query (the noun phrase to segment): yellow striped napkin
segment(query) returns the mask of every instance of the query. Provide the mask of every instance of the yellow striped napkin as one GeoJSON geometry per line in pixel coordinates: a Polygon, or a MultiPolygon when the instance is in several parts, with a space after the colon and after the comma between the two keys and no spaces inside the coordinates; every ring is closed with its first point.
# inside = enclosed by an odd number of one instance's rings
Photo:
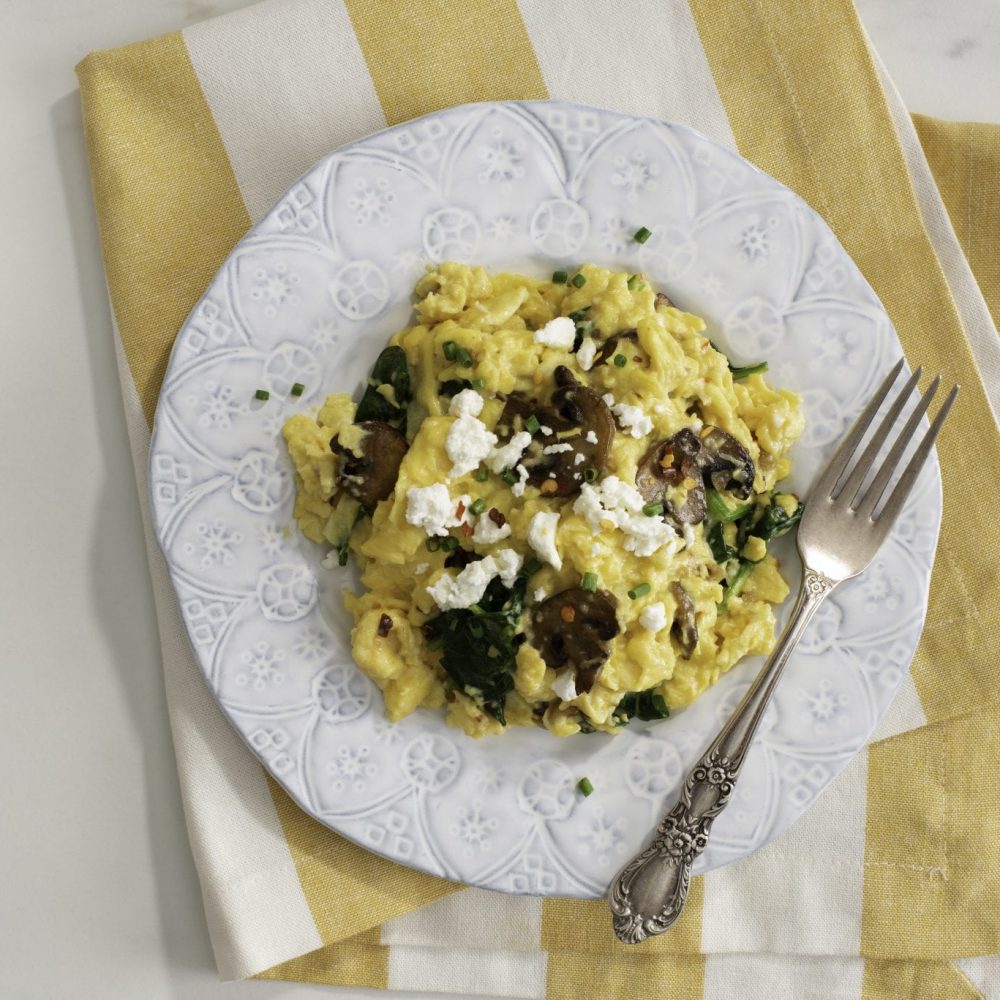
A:
{"type": "Polygon", "coordinates": [[[994,128],[909,119],[847,1],[711,0],[463,0],[272,0],[163,38],[89,56],[78,67],[94,191],[115,322],[125,405],[144,513],[149,427],[173,336],[230,248],[297,175],[328,150],[378,128],[452,104],[489,99],[558,97],[686,122],[738,151],[797,191],[825,217],[885,303],[910,358],[963,383],[963,395],[939,442],[946,503],[926,629],[909,678],[873,743],[789,833],[748,859],[696,881],[685,917],[671,933],[632,950],[613,941],[604,903],[510,898],[448,884],[370,856],[307,818],[273,785],[224,722],[194,664],[157,547],[149,541],[171,718],[189,828],[220,974],[509,997],[964,997],[1000,995],[1000,679],[996,499],[1000,460],[994,414],[1000,410],[1000,347],[990,313],[1000,311],[1000,132],[994,128]]]}

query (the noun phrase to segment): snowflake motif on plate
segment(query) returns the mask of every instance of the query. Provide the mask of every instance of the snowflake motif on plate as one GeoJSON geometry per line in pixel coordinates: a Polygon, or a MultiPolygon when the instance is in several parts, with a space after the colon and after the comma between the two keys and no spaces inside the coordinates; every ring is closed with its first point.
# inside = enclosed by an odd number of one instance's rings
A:
{"type": "Polygon", "coordinates": [[[737,245],[748,262],[763,264],[770,255],[772,246],[772,238],[771,233],[779,223],[775,217],[770,218],[764,223],[758,215],[752,215],[744,228],[740,232],[737,245]]]}
{"type": "Polygon", "coordinates": [[[478,175],[479,183],[502,182],[509,182],[523,177],[525,172],[523,161],[524,142],[520,139],[514,140],[504,139],[500,130],[494,129],[491,141],[480,147],[478,152],[482,168],[478,175]]]}
{"type": "Polygon", "coordinates": [[[517,230],[517,220],[512,215],[501,215],[491,220],[487,225],[487,233],[491,239],[502,242],[509,241],[514,235],[517,230]]]}
{"type": "Polygon", "coordinates": [[[337,748],[334,758],[326,764],[326,770],[331,779],[331,786],[335,792],[342,792],[348,787],[357,794],[365,790],[367,780],[374,777],[378,771],[376,764],[369,759],[370,753],[367,747],[352,747],[343,745],[337,748]]]}
{"type": "Polygon", "coordinates": [[[254,285],[250,294],[253,300],[263,302],[265,316],[272,318],[276,316],[279,308],[297,300],[294,291],[300,280],[299,275],[289,271],[286,264],[278,261],[272,271],[262,267],[255,269],[253,277],[254,285]]]}
{"type": "Polygon", "coordinates": [[[607,867],[613,856],[620,857],[625,854],[625,836],[627,825],[623,816],[607,817],[601,807],[596,807],[591,817],[583,823],[581,841],[584,848],[590,855],[594,856],[601,867],[607,867]]]}
{"type": "Polygon", "coordinates": [[[236,682],[242,686],[250,686],[259,691],[269,686],[277,686],[283,684],[286,678],[285,672],[280,666],[286,658],[286,651],[276,650],[266,641],[258,641],[251,649],[240,652],[240,659],[246,669],[236,675],[236,682]]]}
{"type": "Polygon", "coordinates": [[[355,220],[358,225],[365,226],[372,222],[384,227],[388,226],[390,221],[389,208],[395,200],[395,194],[386,179],[380,177],[373,185],[363,178],[359,178],[355,181],[353,194],[347,203],[355,212],[355,220]]]}
{"type": "Polygon", "coordinates": [[[257,541],[264,554],[270,557],[276,556],[281,550],[284,540],[283,530],[276,524],[272,522],[266,522],[258,527],[257,534],[257,541]]]}
{"type": "Polygon", "coordinates": [[[829,730],[830,725],[845,726],[849,721],[847,713],[850,706],[850,699],[846,693],[834,691],[832,683],[829,679],[823,678],[815,690],[796,689],[795,698],[804,707],[801,716],[802,721],[815,727],[817,733],[824,734],[829,730]]]}
{"type": "Polygon", "coordinates": [[[485,850],[490,847],[492,836],[499,824],[498,818],[484,814],[482,801],[476,800],[470,805],[462,805],[457,808],[455,822],[450,829],[451,833],[466,845],[465,853],[467,857],[474,853],[474,849],[485,850]]]}
{"type": "MultiPolygon", "coordinates": [[[[211,427],[226,431],[232,428],[234,417],[244,416],[250,412],[249,404],[244,401],[237,401],[232,386],[209,380],[204,383],[205,396],[200,400],[201,410],[198,422],[201,427],[207,428],[211,427]]],[[[196,397],[190,395],[187,399],[188,405],[195,405],[199,402],[196,397]]]]}
{"type": "Polygon", "coordinates": [[[614,163],[615,169],[611,176],[611,183],[616,187],[624,188],[627,202],[634,203],[642,192],[653,192],[657,190],[661,168],[659,164],[650,161],[644,151],[635,149],[626,156],[621,154],[615,157],[614,163]]]}
{"type": "Polygon", "coordinates": [[[624,253],[633,245],[635,229],[619,216],[615,215],[604,220],[599,229],[599,238],[602,245],[612,253],[619,254],[624,253]]]}
{"type": "Polygon", "coordinates": [[[183,550],[190,556],[198,550],[201,554],[201,565],[205,568],[219,565],[224,566],[232,566],[235,560],[234,552],[244,540],[241,532],[228,529],[222,519],[214,519],[210,522],[201,522],[196,525],[197,543],[187,542],[183,550]]]}
{"type": "Polygon", "coordinates": [[[310,329],[310,346],[313,351],[322,352],[335,345],[340,337],[340,331],[335,321],[331,318],[326,317],[316,321],[310,329]]]}

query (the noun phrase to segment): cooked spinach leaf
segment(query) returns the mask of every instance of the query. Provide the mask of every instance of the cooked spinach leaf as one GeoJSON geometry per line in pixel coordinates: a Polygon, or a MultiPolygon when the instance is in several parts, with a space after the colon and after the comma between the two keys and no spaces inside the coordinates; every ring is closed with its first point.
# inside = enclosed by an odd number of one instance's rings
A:
{"type": "Polygon", "coordinates": [[[804,512],[804,504],[799,500],[795,509],[790,515],[777,501],[779,494],[775,494],[770,504],[757,522],[752,528],[750,533],[767,541],[781,536],[785,534],[798,524],[804,512]]]}
{"type": "Polygon", "coordinates": [[[471,381],[466,379],[449,379],[440,383],[438,390],[438,394],[442,396],[453,396],[465,389],[471,389],[472,385],[471,381]]]}
{"type": "Polygon", "coordinates": [[[765,360],[751,365],[739,367],[734,367],[729,363],[730,371],[735,382],[750,375],[757,374],[762,374],[768,370],[768,364],[765,360]]]}
{"type": "Polygon", "coordinates": [[[738,556],[738,550],[732,546],[726,543],[723,530],[724,526],[722,522],[717,522],[708,533],[708,541],[714,558],[719,565],[724,565],[738,556]]]}
{"type": "Polygon", "coordinates": [[[406,407],[412,397],[410,379],[405,352],[399,346],[389,346],[381,352],[375,363],[364,394],[356,412],[355,419],[358,423],[375,420],[383,421],[405,432],[406,407]],[[395,404],[379,390],[383,386],[391,387],[395,404]]]}
{"type": "Polygon", "coordinates": [[[718,610],[720,614],[725,611],[731,598],[740,595],[757,562],[745,559],[741,559],[738,569],[725,588],[722,601],[718,604],[718,610]]]}
{"type": "Polygon", "coordinates": [[[486,712],[505,726],[504,706],[507,693],[513,689],[516,664],[516,650],[523,640],[518,629],[524,608],[527,575],[521,574],[510,589],[497,578],[491,582],[479,604],[469,608],[444,611],[425,625],[425,634],[432,643],[440,640],[442,652],[441,664],[448,676],[467,695],[481,704],[486,712]]]}
{"type": "Polygon", "coordinates": [[[669,717],[669,708],[662,694],[655,687],[639,692],[630,692],[622,698],[615,709],[612,717],[617,725],[627,725],[632,718],[637,718],[644,721],[650,721],[669,717]]]}

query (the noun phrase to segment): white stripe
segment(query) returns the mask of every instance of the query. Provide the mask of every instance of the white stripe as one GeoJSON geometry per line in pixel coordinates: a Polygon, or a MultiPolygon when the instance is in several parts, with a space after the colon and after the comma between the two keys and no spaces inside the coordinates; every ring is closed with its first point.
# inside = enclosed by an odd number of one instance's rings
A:
{"type": "Polygon", "coordinates": [[[388,989],[438,994],[451,993],[466,997],[508,997],[529,1000],[544,1000],[546,992],[547,955],[543,952],[463,950],[455,948],[441,949],[400,945],[390,948],[388,966],[388,989]]]}
{"type": "Polygon", "coordinates": [[[888,710],[878,724],[870,739],[872,743],[924,726],[928,722],[911,673],[908,670],[895,697],[888,710]]]}
{"type": "Polygon", "coordinates": [[[521,0],[520,9],[551,97],[572,100],[633,114],[688,123],[733,150],[736,144],[687,0],[665,0],[653,5],[641,0],[548,0],[544,3],[521,0]]]}
{"type": "Polygon", "coordinates": [[[542,902],[540,898],[524,896],[508,896],[479,889],[466,889],[383,924],[380,939],[383,945],[427,946],[469,948],[477,942],[488,942],[491,949],[539,950],[541,946],[542,902]]]}
{"type": "MultiPolygon", "coordinates": [[[[858,754],[820,797],[788,831],[771,844],[733,864],[705,876],[702,939],[703,953],[745,951],[811,955],[858,955],[860,946],[867,786],[867,749],[858,754]]],[[[775,996],[798,995],[778,991],[775,996]]]]}
{"type": "Polygon", "coordinates": [[[884,89],[889,110],[899,138],[925,228],[948,283],[995,420],[1000,424],[1000,339],[983,296],[955,233],[919,141],[913,122],[880,58],[866,35],[866,39],[884,89]]]}
{"type": "Polygon", "coordinates": [[[1000,1000],[1000,955],[991,955],[957,959],[953,963],[982,994],[985,1000],[1000,1000]]]}
{"type": "Polygon", "coordinates": [[[823,1000],[861,1000],[864,963],[861,959],[787,957],[770,955],[711,955],[706,958],[703,1000],[782,1000],[786,998],[819,998],[823,1000]]]}
{"type": "Polygon", "coordinates": [[[159,627],[169,715],[190,842],[200,881],[213,950],[222,979],[243,979],[294,956],[317,949],[322,943],[307,903],[260,766],[223,717],[195,663],[164,562],[150,529],[147,473],[149,434],[116,327],[114,339],[159,627]]]}
{"type": "Polygon", "coordinates": [[[340,0],[291,0],[256,5],[185,28],[184,38],[198,78],[223,141],[249,215],[256,223],[294,180],[330,150],[385,127],[383,112],[345,7],[340,0]]]}

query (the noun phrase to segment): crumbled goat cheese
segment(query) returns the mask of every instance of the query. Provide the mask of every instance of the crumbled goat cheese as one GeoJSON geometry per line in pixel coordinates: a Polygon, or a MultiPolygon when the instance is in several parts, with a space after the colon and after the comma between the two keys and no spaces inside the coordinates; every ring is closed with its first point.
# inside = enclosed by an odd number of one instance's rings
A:
{"type": "Polygon", "coordinates": [[[484,423],[475,417],[463,415],[458,417],[449,429],[445,444],[446,451],[453,464],[450,477],[458,477],[472,471],[488,456],[498,440],[497,436],[490,432],[484,423]]]}
{"type": "Polygon", "coordinates": [[[498,527],[488,515],[484,513],[478,518],[472,538],[476,544],[493,544],[511,535],[512,531],[511,525],[507,522],[498,527]]]}
{"type": "Polygon", "coordinates": [[[539,429],[542,434],[546,436],[550,436],[554,433],[552,428],[547,425],[541,424],[539,429]]]}
{"type": "Polygon", "coordinates": [[[540,558],[553,566],[556,570],[560,570],[562,566],[562,560],[556,547],[556,532],[559,521],[559,513],[541,511],[534,515],[529,526],[528,537],[528,543],[540,558]]]}
{"type": "Polygon", "coordinates": [[[576,673],[574,669],[570,668],[564,668],[556,677],[552,682],[551,687],[554,694],[559,697],[562,701],[567,702],[574,700],[577,696],[576,685],[576,673]]]}
{"type": "Polygon", "coordinates": [[[598,444],[598,438],[596,432],[590,429],[586,434],[585,439],[589,444],[598,444]]]}
{"type": "Polygon", "coordinates": [[[643,499],[636,489],[628,485],[615,476],[608,476],[598,485],[583,484],[580,493],[573,506],[574,512],[584,517],[593,531],[600,532],[606,523],[618,528],[626,535],[624,549],[642,557],[651,555],[669,545],[675,553],[683,543],[668,523],[657,517],[647,517],[642,513],[643,499]]]}
{"type": "Polygon", "coordinates": [[[545,446],[543,449],[543,455],[555,454],[574,450],[571,444],[563,442],[545,446]]]}
{"type": "Polygon", "coordinates": [[[452,500],[446,486],[440,482],[427,487],[411,487],[407,493],[406,521],[410,524],[420,527],[429,535],[446,536],[450,527],[457,527],[466,521],[465,513],[472,501],[468,494],[452,500]],[[455,516],[460,503],[464,506],[462,518],[455,516]]]}
{"type": "Polygon", "coordinates": [[[490,469],[495,473],[500,474],[505,470],[514,467],[518,462],[531,441],[531,434],[525,430],[513,435],[507,444],[493,449],[488,456],[487,463],[490,469]]]}
{"type": "Polygon", "coordinates": [[[641,614],[639,620],[641,625],[646,629],[655,634],[667,626],[667,620],[665,608],[663,602],[657,602],[646,607],[641,614]]]}
{"type": "Polygon", "coordinates": [[[534,333],[535,342],[551,347],[567,351],[571,350],[575,341],[576,333],[575,324],[573,320],[567,317],[556,317],[534,333]]]}
{"type": "MultiPolygon", "coordinates": [[[[574,460],[574,465],[578,465],[582,464],[585,460],[585,456],[581,453],[576,453],[574,460]]],[[[575,478],[579,478],[578,476],[575,478]]]]}
{"type": "Polygon", "coordinates": [[[652,420],[638,407],[623,403],[617,403],[612,408],[619,424],[623,429],[628,430],[632,438],[640,438],[650,433],[653,428],[652,420]]]}
{"type": "Polygon", "coordinates": [[[414,569],[415,575],[421,575],[426,572],[429,568],[429,563],[425,562],[420,562],[422,563],[417,564],[414,569]]]}
{"type": "Polygon", "coordinates": [[[449,407],[449,414],[456,416],[478,417],[483,408],[484,400],[479,393],[471,389],[463,389],[452,397],[449,407]]]}
{"type": "Polygon", "coordinates": [[[449,610],[469,607],[481,600],[490,582],[498,575],[505,586],[512,586],[522,563],[522,556],[510,549],[505,549],[466,566],[455,576],[444,574],[433,584],[425,589],[441,610],[449,610]]]}
{"type": "Polygon", "coordinates": [[[528,469],[522,464],[517,464],[516,471],[520,480],[511,487],[512,494],[516,497],[522,497],[525,491],[525,487],[529,477],[528,469]]]}
{"type": "Polygon", "coordinates": [[[589,371],[593,365],[597,351],[597,342],[591,338],[585,338],[576,353],[577,361],[580,368],[585,371],[589,371]]]}
{"type": "Polygon", "coordinates": [[[539,603],[543,601],[546,597],[546,591],[542,588],[537,588],[533,594],[534,601],[539,603]]]}

